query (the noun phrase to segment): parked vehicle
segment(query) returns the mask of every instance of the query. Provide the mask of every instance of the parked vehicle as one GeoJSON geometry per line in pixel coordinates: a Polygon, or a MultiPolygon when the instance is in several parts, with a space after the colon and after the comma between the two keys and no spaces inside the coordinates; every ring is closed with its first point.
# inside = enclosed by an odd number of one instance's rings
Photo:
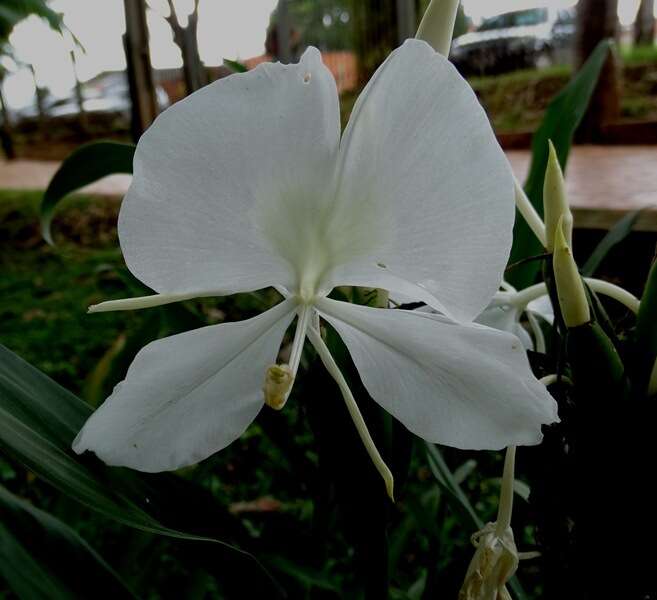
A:
{"type": "Polygon", "coordinates": [[[523,68],[543,67],[560,62],[567,62],[575,30],[574,9],[555,9],[542,7],[533,9],[504,13],[484,20],[477,30],[458,37],[453,42],[450,57],[461,73],[467,75],[497,74],[523,68]]]}

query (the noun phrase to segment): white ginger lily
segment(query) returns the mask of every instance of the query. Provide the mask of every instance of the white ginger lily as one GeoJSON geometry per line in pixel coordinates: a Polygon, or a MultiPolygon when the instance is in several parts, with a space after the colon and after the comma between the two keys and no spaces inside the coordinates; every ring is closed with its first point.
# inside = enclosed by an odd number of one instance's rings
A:
{"type": "Polygon", "coordinates": [[[513,336],[471,323],[496,293],[509,252],[514,214],[512,174],[475,94],[448,62],[423,41],[409,40],[383,63],[360,96],[341,142],[336,83],[314,47],[306,51],[297,65],[267,64],[208,86],[165,111],[139,141],[134,162],[134,180],[121,209],[118,234],[129,270],[158,293],[150,297],[107,302],[91,308],[93,312],[154,306],[185,299],[245,292],[275,286],[286,299],[269,311],[245,321],[206,327],[150,343],[137,355],[125,379],[87,422],[73,444],[77,452],[92,450],[107,463],[151,472],[175,469],[202,460],[239,438],[267,401],[278,409],[284,404],[297,373],[303,345],[307,336],[339,385],[367,449],[391,491],[392,479],[372,442],[348,388],[319,333],[320,317],[332,325],[343,339],[370,395],[409,429],[427,440],[460,448],[497,449],[513,444],[538,444],[541,425],[557,420],[556,404],[531,373],[524,350],[513,336]],[[408,296],[441,311],[441,315],[364,307],[328,299],[327,295],[337,285],[372,286],[408,296]],[[289,364],[274,366],[284,333],[296,316],[297,322],[289,364]]]}

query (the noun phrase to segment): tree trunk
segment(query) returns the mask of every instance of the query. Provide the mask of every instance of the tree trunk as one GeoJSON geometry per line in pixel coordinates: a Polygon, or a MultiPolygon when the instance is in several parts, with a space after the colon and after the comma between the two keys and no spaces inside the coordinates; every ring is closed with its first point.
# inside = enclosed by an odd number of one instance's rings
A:
{"type": "Polygon", "coordinates": [[[634,43],[636,46],[643,45],[654,45],[655,27],[654,8],[655,0],[641,0],[634,26],[634,43]]]}
{"type": "Polygon", "coordinates": [[[354,16],[356,20],[356,42],[360,71],[359,75],[362,82],[367,82],[378,67],[398,44],[399,31],[397,5],[397,0],[363,0],[354,4],[354,16]]]}
{"type": "Polygon", "coordinates": [[[86,132],[88,129],[88,122],[86,113],[84,107],[84,100],[81,83],[78,75],[76,59],[74,49],[70,53],[75,81],[75,93],[79,114],[79,124],[81,129],[86,132]]]}
{"type": "Polygon", "coordinates": [[[124,0],[126,20],[126,33],[124,37],[124,46],[126,54],[128,76],[132,108],[132,133],[135,143],[157,115],[157,105],[154,82],[150,60],[148,41],[148,33],[144,0],[124,0]]]}
{"type": "Polygon", "coordinates": [[[277,5],[276,14],[276,57],[282,64],[289,64],[292,60],[291,35],[291,27],[288,8],[287,4],[287,0],[279,0],[277,5]]]}
{"type": "Polygon", "coordinates": [[[207,76],[198,51],[197,33],[198,19],[198,0],[195,3],[193,12],[189,15],[188,24],[185,28],[181,26],[176,15],[173,0],[168,1],[170,13],[166,19],[172,30],[175,44],[180,48],[183,64],[183,75],[185,83],[186,91],[188,95],[204,86],[207,82],[207,76]]]}
{"type": "MultiPolygon", "coordinates": [[[[577,141],[591,143],[600,142],[602,138],[602,126],[618,117],[620,112],[619,85],[619,75],[616,56],[614,52],[610,52],[602,71],[587,112],[579,128],[577,136],[577,141]]],[[[600,41],[607,38],[616,39],[618,34],[618,19],[617,14],[618,0],[580,0],[577,9],[577,26],[576,47],[578,67],[583,64],[600,41]]]]}
{"type": "Polygon", "coordinates": [[[407,39],[414,37],[418,28],[416,5],[415,0],[397,0],[398,41],[400,45],[407,39]]]}
{"type": "Polygon", "coordinates": [[[16,159],[16,156],[12,134],[11,122],[2,89],[3,82],[3,78],[0,78],[0,114],[2,118],[2,125],[0,128],[0,144],[8,160],[16,159]]]}

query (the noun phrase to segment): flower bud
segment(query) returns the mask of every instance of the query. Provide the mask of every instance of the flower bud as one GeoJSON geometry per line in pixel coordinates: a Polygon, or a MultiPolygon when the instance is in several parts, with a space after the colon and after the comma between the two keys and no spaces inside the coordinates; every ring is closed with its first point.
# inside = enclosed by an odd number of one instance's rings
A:
{"type": "Polygon", "coordinates": [[[424,14],[416,34],[416,39],[420,39],[425,41],[433,47],[435,51],[446,57],[449,55],[459,0],[431,0],[429,5],[424,14]]]}
{"type": "Polygon", "coordinates": [[[559,220],[563,218],[563,231],[568,246],[572,246],[572,239],[573,219],[566,193],[563,173],[553,144],[549,141],[549,151],[543,189],[544,217],[546,232],[546,248],[549,253],[554,252],[554,242],[559,220]]]}
{"type": "Polygon", "coordinates": [[[288,394],[291,389],[294,379],[291,369],[286,363],[279,365],[271,365],[267,370],[263,390],[266,404],[276,410],[281,410],[285,404],[288,394]]]}
{"type": "Polygon", "coordinates": [[[563,217],[557,224],[554,244],[553,269],[558,298],[564,322],[567,328],[573,328],[587,323],[591,321],[590,311],[587,298],[582,280],[563,231],[563,217]]]}

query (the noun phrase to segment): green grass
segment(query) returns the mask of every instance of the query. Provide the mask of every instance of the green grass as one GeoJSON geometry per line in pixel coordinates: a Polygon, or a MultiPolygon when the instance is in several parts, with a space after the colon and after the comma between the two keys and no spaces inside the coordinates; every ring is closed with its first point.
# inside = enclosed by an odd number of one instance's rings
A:
{"type": "MultiPolygon", "coordinates": [[[[98,243],[91,243],[92,232],[76,232],[76,243],[64,241],[54,249],[44,243],[39,236],[37,209],[40,198],[39,192],[4,192],[0,193],[0,236],[2,247],[0,262],[0,318],[2,322],[0,342],[73,391],[79,393],[84,378],[93,368],[111,342],[123,331],[141,319],[140,315],[116,314],[87,315],[86,307],[106,297],[116,297],[124,290],[117,273],[124,263],[112,233],[98,230],[98,243]]],[[[101,206],[102,200],[76,198],[66,202],[63,208],[68,223],[87,209],[91,211],[116,212],[101,206]]]]}
{"type": "Polygon", "coordinates": [[[484,90],[493,87],[501,87],[511,85],[522,85],[533,84],[541,80],[551,78],[566,78],[570,77],[572,70],[570,66],[566,65],[555,65],[542,69],[523,69],[500,75],[494,76],[473,76],[468,79],[471,86],[476,90],[484,90]]]}

